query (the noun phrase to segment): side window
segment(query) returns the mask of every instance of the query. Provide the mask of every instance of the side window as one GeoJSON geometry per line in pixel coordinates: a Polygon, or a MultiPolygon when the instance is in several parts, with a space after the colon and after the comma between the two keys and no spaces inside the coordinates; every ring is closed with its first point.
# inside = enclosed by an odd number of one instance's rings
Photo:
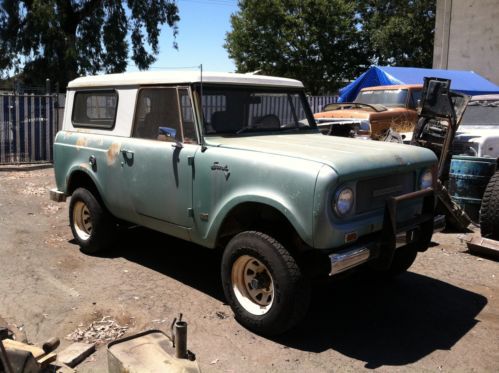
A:
{"type": "Polygon", "coordinates": [[[133,136],[139,138],[167,141],[173,141],[177,140],[182,141],[180,126],[180,115],[176,88],[152,88],[148,89],[140,89],[138,98],[133,136]]]}
{"type": "Polygon", "coordinates": [[[197,130],[196,132],[195,120],[192,102],[187,88],[179,88],[179,98],[182,120],[183,134],[184,138],[183,142],[188,143],[198,143],[197,130]]]}
{"type": "Polygon", "coordinates": [[[118,98],[116,91],[81,91],[75,93],[73,108],[72,119],[73,125],[76,127],[90,127],[104,129],[109,129],[113,128],[115,123],[118,98]]]}
{"type": "Polygon", "coordinates": [[[191,99],[187,88],[148,88],[139,90],[136,112],[133,136],[139,138],[149,139],[163,141],[180,141],[186,143],[198,143],[197,133],[195,123],[195,118],[191,99]]]}

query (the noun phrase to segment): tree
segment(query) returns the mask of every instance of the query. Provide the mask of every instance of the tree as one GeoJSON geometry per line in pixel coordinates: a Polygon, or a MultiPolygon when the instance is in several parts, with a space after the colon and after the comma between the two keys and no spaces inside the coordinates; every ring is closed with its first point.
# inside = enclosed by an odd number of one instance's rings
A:
{"type": "Polygon", "coordinates": [[[259,70],[264,74],[285,76],[302,80],[310,93],[332,92],[363,72],[372,64],[423,67],[431,67],[432,63],[436,0],[240,0],[239,11],[231,17],[232,31],[227,34],[225,46],[240,72],[247,72],[259,70]]]}
{"type": "Polygon", "coordinates": [[[357,0],[359,14],[366,43],[370,51],[371,61],[375,64],[420,67],[432,67],[436,5],[436,0],[357,0]]]}
{"type": "Polygon", "coordinates": [[[366,68],[369,62],[358,26],[358,19],[354,1],[342,0],[241,0],[239,4],[239,11],[231,16],[232,31],[227,33],[225,46],[231,58],[235,60],[238,72],[249,72],[259,70],[262,74],[283,76],[302,80],[310,93],[315,94],[334,91],[366,68]]]}
{"type": "Polygon", "coordinates": [[[103,71],[108,73],[123,72],[127,67],[129,56],[139,69],[146,69],[154,62],[159,50],[158,42],[162,25],[166,24],[173,29],[174,38],[177,33],[177,24],[179,20],[178,9],[174,0],[129,0],[125,1],[103,0],[0,0],[0,70],[4,76],[10,72],[19,73],[25,84],[42,85],[47,77],[65,87],[69,81],[80,75],[93,74],[103,71]],[[131,54],[129,48],[128,37],[131,44],[131,54]]]}

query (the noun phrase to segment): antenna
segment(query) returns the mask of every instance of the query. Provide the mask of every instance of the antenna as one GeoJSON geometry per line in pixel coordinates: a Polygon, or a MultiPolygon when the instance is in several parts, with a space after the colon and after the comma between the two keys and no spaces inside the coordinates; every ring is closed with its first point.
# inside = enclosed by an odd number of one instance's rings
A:
{"type": "Polygon", "coordinates": [[[200,93],[201,99],[200,97],[201,106],[202,108],[203,92],[203,66],[204,65],[200,64],[200,93]]]}

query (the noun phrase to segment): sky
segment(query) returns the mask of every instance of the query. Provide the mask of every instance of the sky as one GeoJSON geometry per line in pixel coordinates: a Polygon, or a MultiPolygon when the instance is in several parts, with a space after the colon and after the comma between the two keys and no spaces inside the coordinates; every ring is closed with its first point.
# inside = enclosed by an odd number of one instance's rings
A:
{"type": "MultiPolygon", "coordinates": [[[[160,38],[160,50],[155,63],[151,65],[150,70],[162,70],[184,68],[197,68],[202,63],[204,71],[235,72],[235,64],[228,56],[227,52],[223,46],[226,32],[231,31],[230,15],[238,10],[237,0],[177,0],[179,11],[180,21],[178,25],[179,30],[177,35],[178,51],[172,47],[173,43],[172,29],[167,26],[163,26],[160,38]]],[[[127,71],[138,71],[134,64],[130,62],[127,71]]]]}

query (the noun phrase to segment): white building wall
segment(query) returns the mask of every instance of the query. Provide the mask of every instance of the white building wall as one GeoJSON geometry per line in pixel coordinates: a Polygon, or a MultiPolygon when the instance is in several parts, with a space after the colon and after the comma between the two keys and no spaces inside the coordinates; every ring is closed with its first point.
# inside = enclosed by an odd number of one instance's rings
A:
{"type": "Polygon", "coordinates": [[[499,85],[499,0],[437,0],[436,23],[433,68],[461,70],[472,70],[499,85]]]}

